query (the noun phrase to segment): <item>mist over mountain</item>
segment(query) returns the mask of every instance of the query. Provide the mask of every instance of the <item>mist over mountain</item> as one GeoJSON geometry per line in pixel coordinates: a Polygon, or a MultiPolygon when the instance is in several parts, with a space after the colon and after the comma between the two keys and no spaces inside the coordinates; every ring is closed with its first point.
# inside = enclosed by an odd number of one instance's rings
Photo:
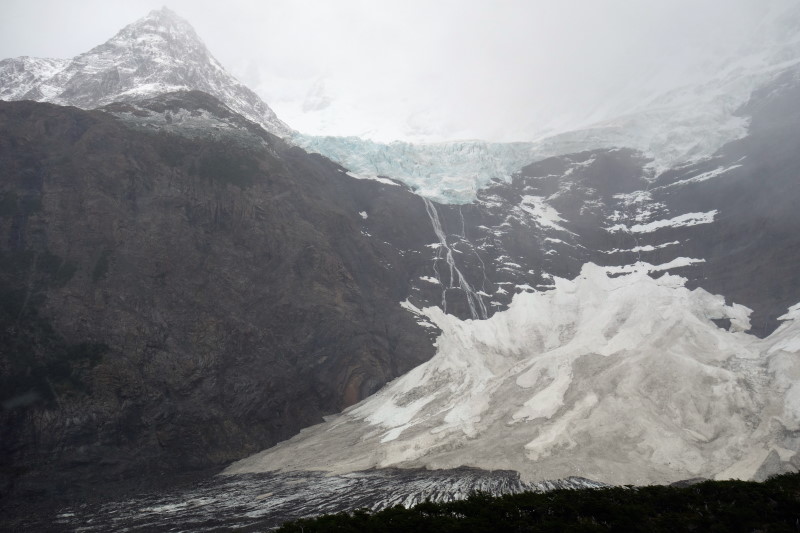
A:
{"type": "MultiPolygon", "coordinates": [[[[800,272],[800,105],[800,58],[795,11],[782,11],[736,59],[719,62],[701,83],[654,93],[652,100],[586,128],[525,142],[378,143],[357,137],[316,137],[292,131],[257,95],[224,70],[186,21],[165,7],[124,28],[109,41],[69,60],[22,57],[0,61],[0,424],[0,489],[16,526],[45,529],[44,519],[64,529],[168,528],[175,517],[194,527],[260,527],[322,512],[464,498],[473,488],[499,493],[619,484],[669,483],[691,478],[760,479],[800,467],[800,272]],[[30,508],[58,510],[53,516],[28,512],[30,508]]],[[[322,85],[308,109],[327,108],[322,85]]]]}
{"type": "MultiPolygon", "coordinates": [[[[544,158],[600,148],[626,147],[638,150],[651,159],[648,170],[653,177],[675,166],[707,160],[726,144],[748,135],[749,114],[743,108],[754,92],[797,63],[800,56],[800,15],[797,6],[773,3],[756,29],[742,38],[742,42],[708,59],[701,69],[678,73],[669,70],[669,60],[653,65],[644,72],[625,72],[631,81],[590,102],[586,109],[571,101],[571,114],[591,109],[590,115],[560,122],[550,127],[533,128],[527,135],[518,135],[513,143],[466,139],[454,141],[439,138],[439,142],[415,143],[413,134],[388,143],[386,136],[380,136],[381,142],[368,138],[295,134],[294,141],[308,150],[327,156],[359,174],[393,176],[413,185],[424,195],[449,203],[467,203],[475,198],[476,192],[494,178],[505,180],[527,163],[544,158]]],[[[697,49],[694,53],[704,56],[708,50],[697,49]]]]}

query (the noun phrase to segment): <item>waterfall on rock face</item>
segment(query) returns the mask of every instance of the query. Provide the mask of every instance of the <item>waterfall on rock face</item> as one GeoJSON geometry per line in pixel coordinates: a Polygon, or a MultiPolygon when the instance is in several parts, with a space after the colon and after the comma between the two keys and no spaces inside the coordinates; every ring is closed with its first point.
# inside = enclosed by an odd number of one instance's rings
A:
{"type": "Polygon", "coordinates": [[[480,295],[475,292],[455,263],[454,254],[448,243],[435,206],[429,199],[422,197],[425,204],[427,213],[431,221],[435,233],[440,243],[434,259],[434,273],[442,288],[442,306],[445,313],[447,312],[446,301],[446,292],[448,288],[459,288],[465,292],[472,319],[484,319],[488,316],[486,307],[480,295]],[[443,249],[445,253],[445,258],[450,270],[450,275],[447,286],[442,280],[436,264],[441,258],[443,249]],[[458,285],[453,285],[456,277],[458,285]]]}
{"type": "MultiPolygon", "coordinates": [[[[477,250],[475,245],[467,238],[466,231],[466,224],[462,209],[462,206],[459,206],[459,214],[461,221],[461,239],[470,246],[475,256],[478,260],[481,266],[482,276],[483,278],[481,284],[481,291],[485,292],[486,288],[486,284],[488,280],[486,274],[486,267],[484,262],[477,250]]],[[[481,299],[479,299],[479,304],[482,308],[484,313],[484,317],[488,317],[488,315],[481,299]]],[[[479,293],[478,296],[482,296],[479,293]]]]}

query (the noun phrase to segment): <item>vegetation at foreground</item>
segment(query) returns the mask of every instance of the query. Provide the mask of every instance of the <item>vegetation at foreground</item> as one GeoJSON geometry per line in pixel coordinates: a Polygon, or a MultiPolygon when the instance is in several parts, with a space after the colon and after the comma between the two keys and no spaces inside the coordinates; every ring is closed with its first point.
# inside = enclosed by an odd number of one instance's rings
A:
{"type": "Polygon", "coordinates": [[[323,516],[286,523],[277,531],[281,533],[352,532],[559,532],[563,531],[668,532],[682,531],[735,532],[800,532],[800,472],[773,477],[764,483],[735,481],[707,481],[687,487],[659,486],[637,487],[613,487],[598,489],[560,490],[544,493],[526,493],[496,497],[483,493],[475,493],[465,500],[439,504],[427,502],[408,509],[398,506],[374,513],[364,510],[323,516]]]}

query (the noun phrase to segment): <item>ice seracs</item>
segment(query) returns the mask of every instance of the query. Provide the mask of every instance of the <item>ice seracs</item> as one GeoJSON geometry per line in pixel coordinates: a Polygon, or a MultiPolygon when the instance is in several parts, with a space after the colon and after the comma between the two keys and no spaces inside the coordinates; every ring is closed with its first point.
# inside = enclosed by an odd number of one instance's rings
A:
{"type": "Polygon", "coordinates": [[[531,143],[500,143],[475,140],[420,144],[399,141],[386,144],[356,137],[315,136],[295,134],[292,139],[296,144],[311,152],[319,153],[341,164],[360,176],[388,176],[400,180],[423,195],[440,202],[451,203],[466,203],[474,199],[477,190],[492,179],[504,180],[520,168],[537,158],[531,143]]]}
{"type": "Polygon", "coordinates": [[[655,280],[642,271],[612,278],[600,267],[588,263],[574,281],[556,278],[554,291],[516,294],[508,310],[481,321],[462,321],[434,307],[420,311],[441,330],[435,358],[397,379],[365,401],[275,447],[231,465],[226,474],[275,470],[320,470],[338,473],[390,466],[440,468],[464,466],[518,470],[526,480],[556,479],[576,475],[603,482],[643,484],[699,477],[757,478],[800,464],[793,434],[800,421],[800,365],[796,307],[786,316],[787,323],[764,341],[746,334],[749,310],[739,305],[726,305],[723,297],[684,287],[684,278],[666,274],[655,280]],[[711,321],[717,317],[731,320],[731,331],[720,328],[711,321]]]}

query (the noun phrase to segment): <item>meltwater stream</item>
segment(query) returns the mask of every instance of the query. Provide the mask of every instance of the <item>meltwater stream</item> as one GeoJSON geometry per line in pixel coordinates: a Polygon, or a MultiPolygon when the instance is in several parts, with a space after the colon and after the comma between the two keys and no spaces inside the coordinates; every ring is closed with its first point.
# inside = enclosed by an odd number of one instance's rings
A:
{"type": "Polygon", "coordinates": [[[429,199],[422,197],[425,204],[427,213],[431,221],[435,233],[439,241],[440,245],[437,250],[433,266],[435,275],[442,287],[442,310],[447,313],[446,293],[448,288],[459,288],[465,292],[472,319],[486,319],[488,315],[486,307],[481,297],[471,286],[456,264],[452,248],[448,245],[446,235],[443,229],[435,206],[429,199]],[[450,273],[449,280],[447,285],[443,282],[436,263],[441,259],[442,248],[446,252],[444,257],[449,267],[450,273]],[[454,281],[457,277],[458,284],[454,286],[454,281]]]}

